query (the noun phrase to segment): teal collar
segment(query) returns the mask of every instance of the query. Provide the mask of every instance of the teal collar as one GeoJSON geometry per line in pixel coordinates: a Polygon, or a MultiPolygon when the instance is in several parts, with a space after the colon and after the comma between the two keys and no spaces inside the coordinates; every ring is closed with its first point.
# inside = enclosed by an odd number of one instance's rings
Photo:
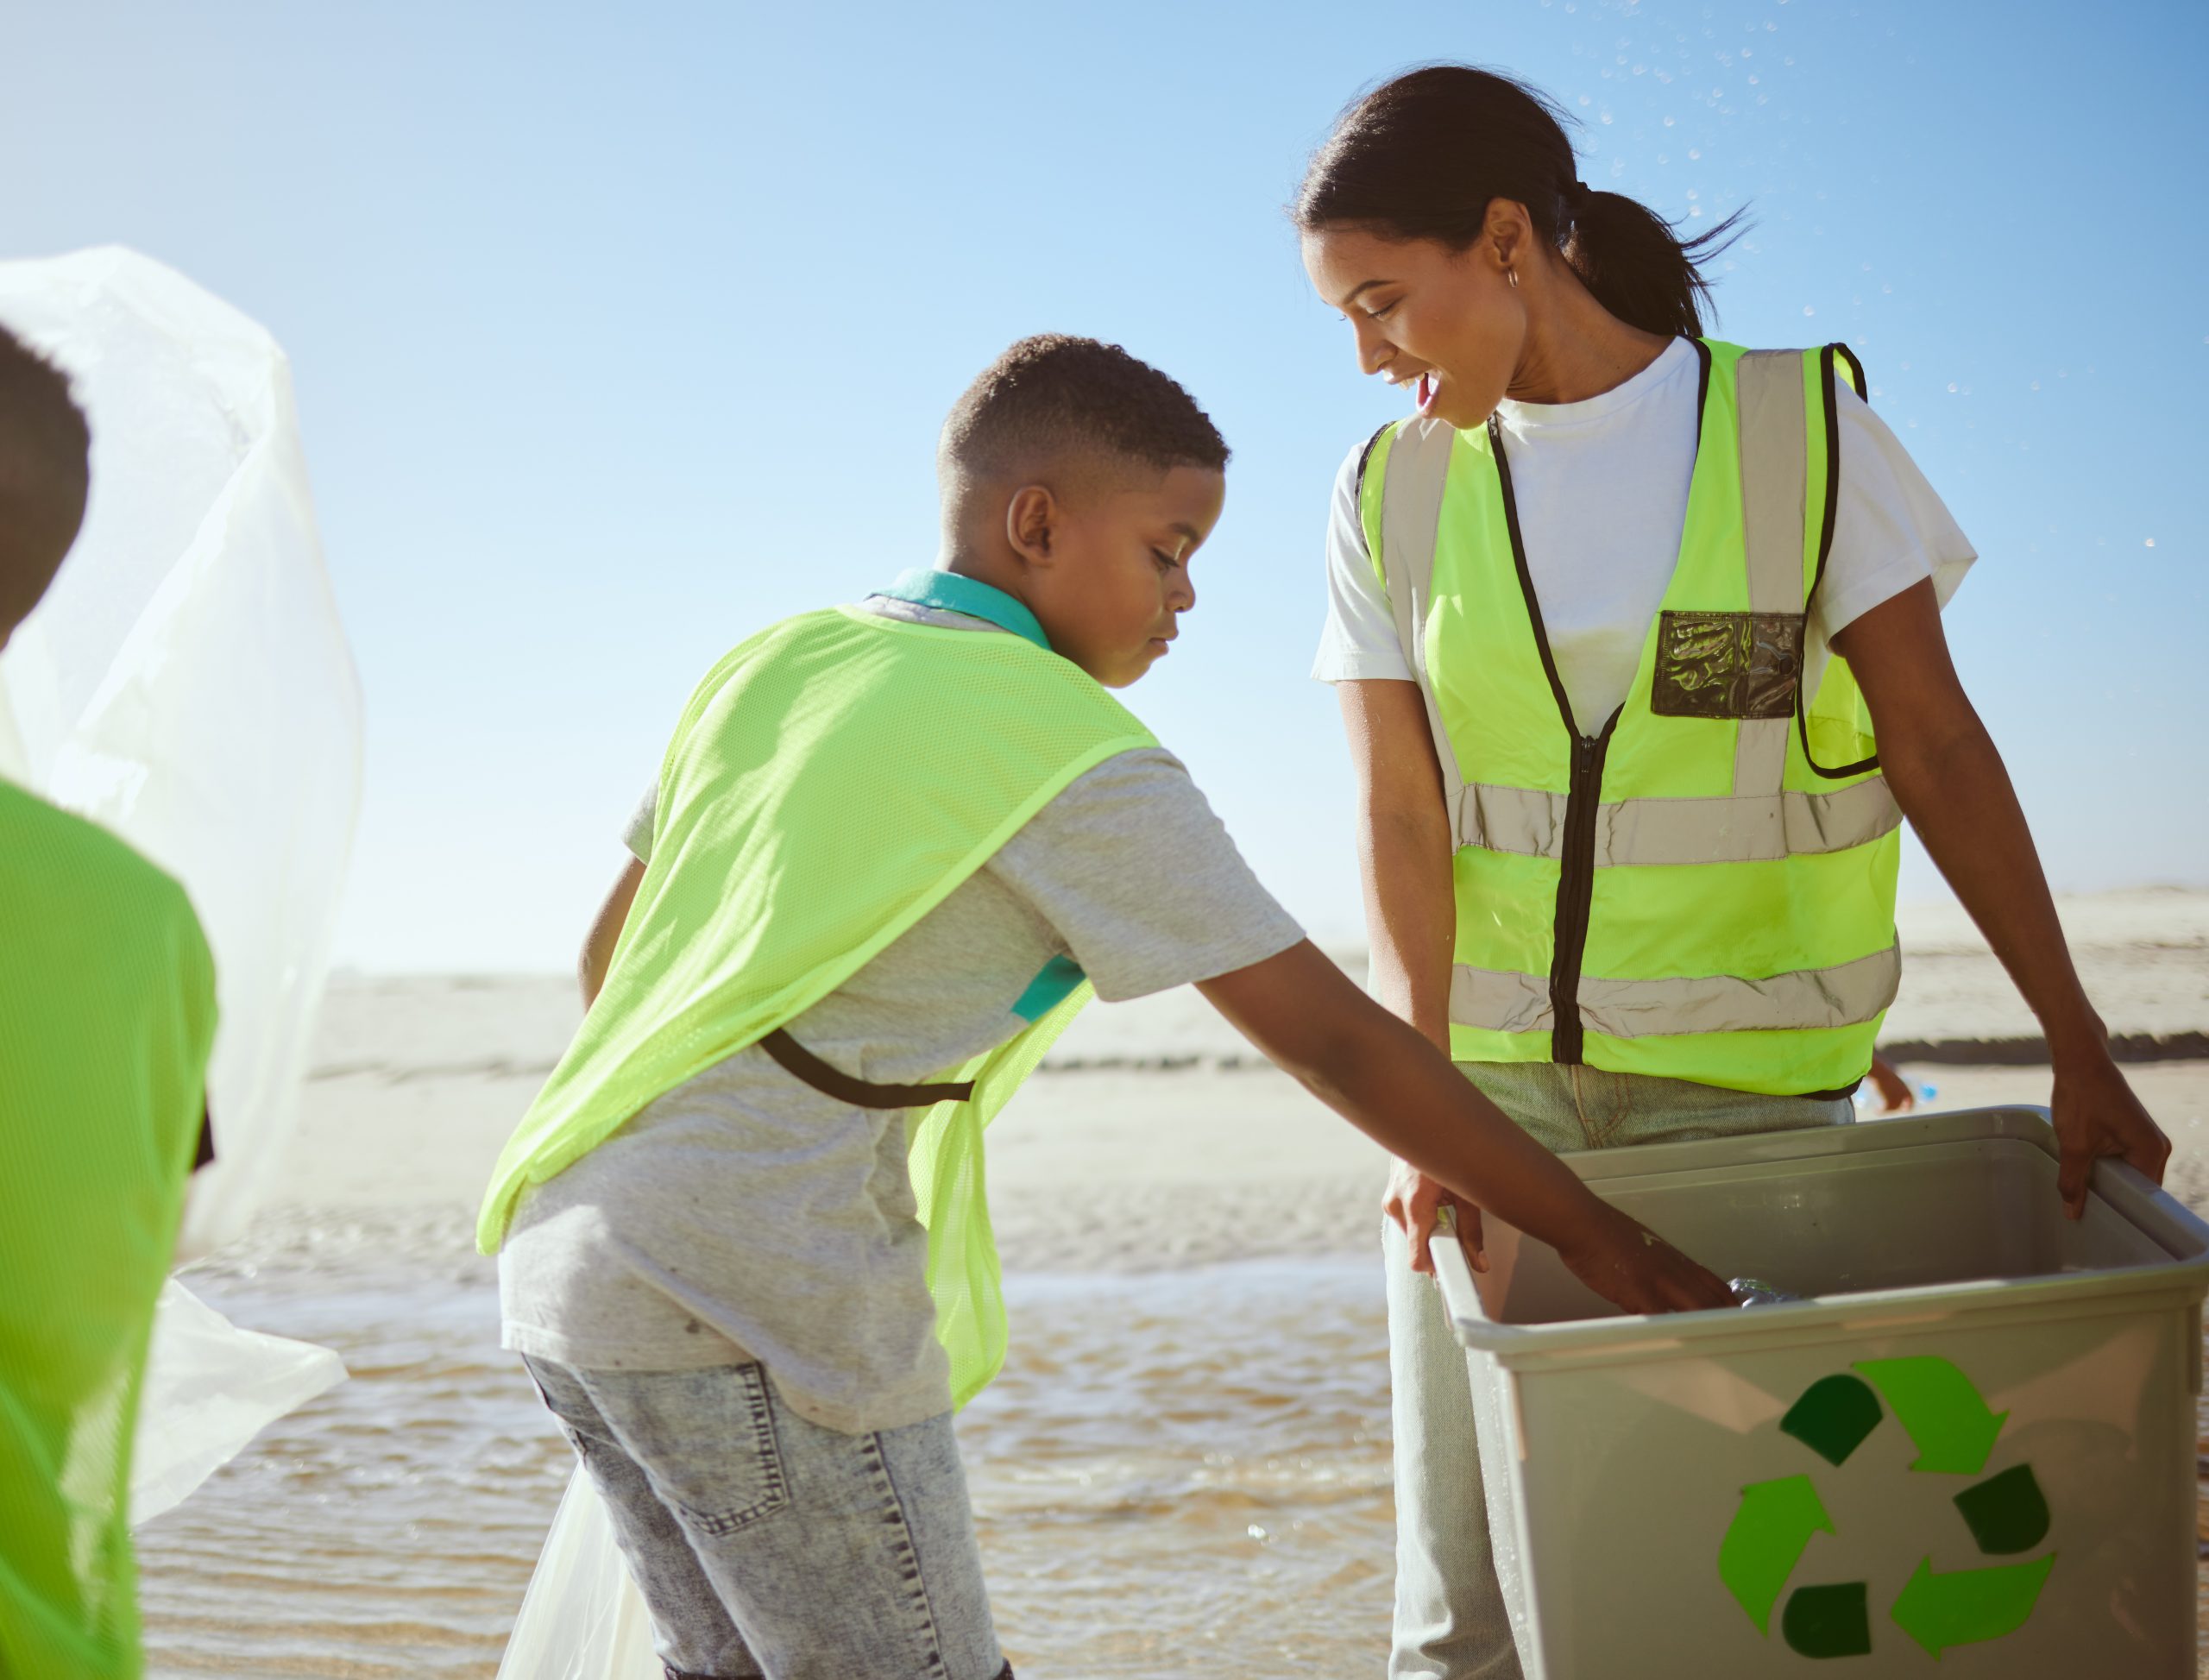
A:
{"type": "Polygon", "coordinates": [[[1051,651],[1049,642],[1039,621],[1025,605],[1004,591],[973,578],[946,571],[914,568],[904,570],[891,586],[872,592],[879,596],[980,619],[1051,651]]]}

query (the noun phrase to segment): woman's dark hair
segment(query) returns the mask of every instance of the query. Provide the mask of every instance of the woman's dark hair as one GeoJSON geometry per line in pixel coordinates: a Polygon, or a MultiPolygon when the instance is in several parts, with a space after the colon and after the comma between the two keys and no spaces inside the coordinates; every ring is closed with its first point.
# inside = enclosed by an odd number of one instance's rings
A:
{"type": "Polygon", "coordinates": [[[1299,230],[1309,233],[1331,224],[1365,225],[1395,239],[1432,238],[1462,251],[1478,240],[1492,199],[1523,204],[1535,230],[1557,248],[1597,301],[1617,318],[1647,331],[1697,337],[1709,287],[1699,266],[1724,249],[1740,231],[1739,212],[1692,239],[1683,240],[1671,225],[1632,198],[1589,189],[1580,182],[1563,112],[1545,95],[1513,79],[1469,66],[1441,63],[1407,72],[1370,91],[1346,110],[1308,167],[1291,212],[1299,230]]]}

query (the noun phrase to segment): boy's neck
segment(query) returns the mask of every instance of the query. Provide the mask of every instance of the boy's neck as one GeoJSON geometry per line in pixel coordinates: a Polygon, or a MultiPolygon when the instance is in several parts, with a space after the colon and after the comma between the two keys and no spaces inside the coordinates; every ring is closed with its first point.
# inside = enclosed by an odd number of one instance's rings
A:
{"type": "Polygon", "coordinates": [[[930,569],[909,569],[879,593],[923,606],[958,613],[993,624],[1050,651],[1053,645],[1041,621],[1026,602],[985,578],[941,565],[930,569]]]}
{"type": "Polygon", "coordinates": [[[938,557],[935,569],[991,587],[1027,606],[1022,586],[1024,582],[1019,565],[1000,557],[977,555],[962,548],[938,557]]]}

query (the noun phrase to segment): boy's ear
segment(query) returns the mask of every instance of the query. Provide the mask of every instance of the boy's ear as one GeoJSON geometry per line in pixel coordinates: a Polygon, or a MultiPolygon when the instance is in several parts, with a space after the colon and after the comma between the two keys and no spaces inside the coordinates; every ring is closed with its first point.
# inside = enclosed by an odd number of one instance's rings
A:
{"type": "Polygon", "coordinates": [[[1006,538],[1012,549],[1029,565],[1048,566],[1054,557],[1054,539],[1060,515],[1053,493],[1045,486],[1032,484],[1022,487],[1008,500],[1006,514],[1006,538]]]}

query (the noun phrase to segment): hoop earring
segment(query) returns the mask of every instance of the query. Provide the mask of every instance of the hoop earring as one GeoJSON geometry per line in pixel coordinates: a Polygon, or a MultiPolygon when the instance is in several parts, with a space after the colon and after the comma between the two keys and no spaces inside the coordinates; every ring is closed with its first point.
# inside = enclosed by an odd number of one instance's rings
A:
{"type": "Polygon", "coordinates": [[[1513,289],[1518,289],[1520,282],[1514,267],[1507,269],[1507,277],[1509,284],[1513,289]]]}

